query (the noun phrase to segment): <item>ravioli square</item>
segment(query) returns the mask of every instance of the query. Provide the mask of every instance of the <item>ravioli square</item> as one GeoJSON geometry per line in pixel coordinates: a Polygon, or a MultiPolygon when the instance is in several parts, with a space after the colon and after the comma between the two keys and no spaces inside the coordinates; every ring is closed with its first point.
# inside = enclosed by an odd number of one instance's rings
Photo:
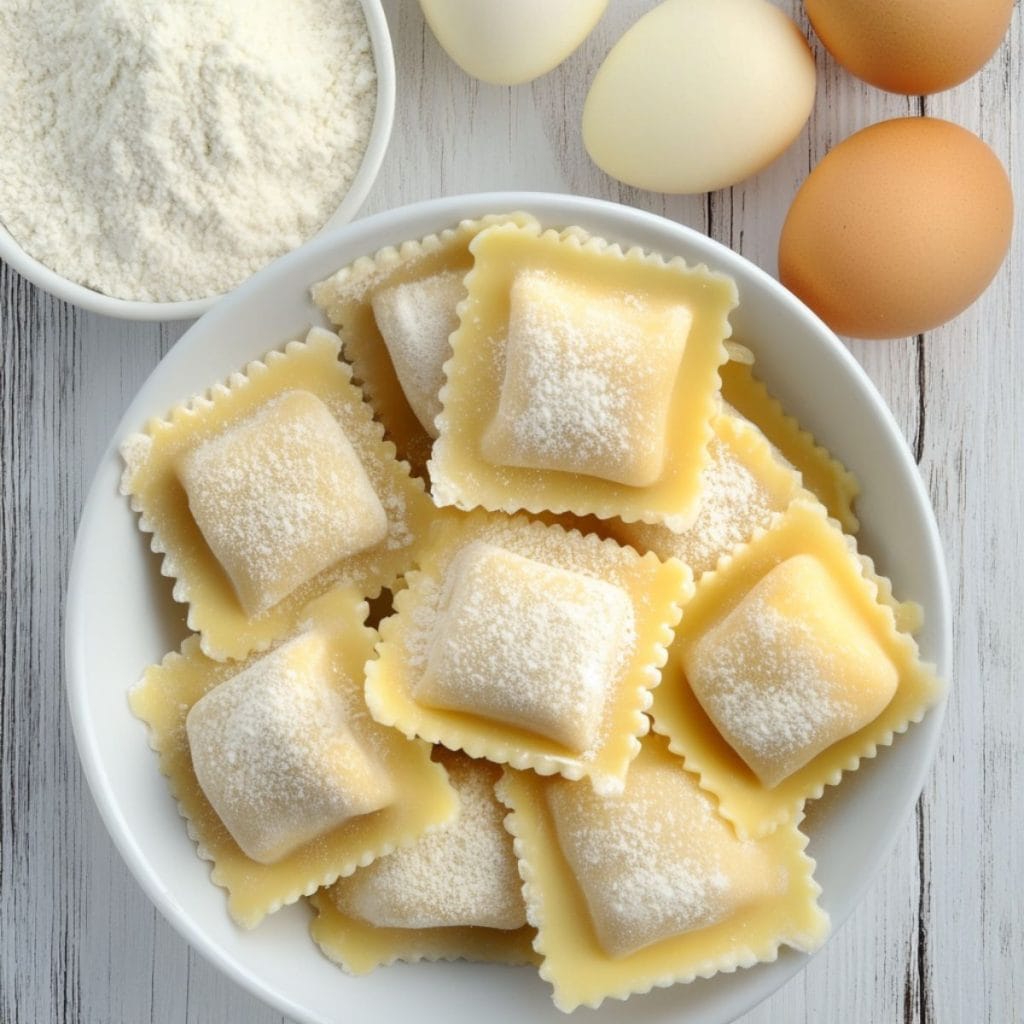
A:
{"type": "Polygon", "coordinates": [[[677,634],[663,682],[651,706],[655,730],[669,737],[671,747],[719,800],[719,809],[741,836],[760,836],[800,815],[805,800],[815,798],[904,730],[942,697],[945,688],[932,666],[922,661],[912,636],[900,626],[914,617],[892,597],[892,588],[820,504],[799,498],[764,531],[720,561],[716,570],[703,575],[677,634]]]}
{"type": "Polygon", "coordinates": [[[188,604],[188,625],[199,634],[203,652],[216,660],[243,658],[291,632],[308,602],[335,586],[353,586],[369,599],[394,582],[414,561],[416,547],[436,513],[419,480],[411,477],[408,465],[400,463],[353,379],[351,368],[339,359],[340,339],[326,330],[313,329],[303,342],[294,341],[172,410],[166,419],[151,419],[144,432],[128,437],[120,449],[126,466],[120,487],[140,515],[139,528],[152,535],[152,549],[164,555],[162,573],[174,579],[174,599],[188,604]]]}
{"type": "Polygon", "coordinates": [[[712,421],[713,435],[709,447],[710,460],[704,471],[700,512],[691,526],[680,533],[659,525],[614,522],[612,535],[642,552],[652,551],[661,558],[675,557],[689,565],[696,579],[713,569],[721,556],[751,539],[756,530],[769,526],[775,514],[786,510],[797,497],[811,497],[803,487],[800,474],[771,444],[757,427],[728,410],[724,410],[712,421]]]}
{"type": "Polygon", "coordinates": [[[312,299],[340,334],[345,354],[400,458],[409,462],[415,475],[424,476],[432,444],[437,435],[435,420],[441,409],[440,392],[445,380],[444,366],[451,354],[448,336],[459,326],[458,308],[466,293],[463,281],[473,262],[468,245],[483,228],[500,223],[533,224],[536,219],[520,211],[465,220],[438,233],[383,248],[372,256],[359,258],[311,288],[312,299]]]}
{"type": "Polygon", "coordinates": [[[371,301],[374,317],[389,354],[403,392],[424,430],[434,439],[438,435],[434,420],[441,410],[439,394],[444,382],[443,366],[450,352],[448,338],[458,325],[458,305],[466,293],[461,270],[445,270],[424,278],[398,283],[377,291],[371,301]]]}
{"type": "Polygon", "coordinates": [[[820,890],[812,876],[814,863],[804,852],[807,840],[793,824],[761,840],[741,840],[716,810],[714,800],[668,750],[662,737],[646,738],[621,793],[603,795],[561,779],[544,779],[527,772],[507,771],[496,792],[512,812],[505,824],[516,838],[528,918],[538,930],[535,947],[542,957],[541,976],[553,985],[555,1005],[568,1012],[580,1005],[596,1007],[606,998],[625,999],[629,994],[776,959],[781,944],[809,953],[823,943],[829,931],[829,918],[816,903],[820,890]]]}
{"type": "Polygon", "coordinates": [[[663,474],[670,405],[693,314],[681,303],[628,302],[583,282],[544,271],[522,271],[512,279],[504,374],[495,418],[482,436],[481,451],[492,464],[556,470],[593,476],[636,487],[653,485],[663,474]]]}
{"type": "Polygon", "coordinates": [[[632,602],[623,588],[575,571],[553,566],[482,541],[463,547],[450,566],[440,615],[435,625],[424,674],[413,690],[415,700],[432,707],[472,713],[539,733],[580,753],[590,748],[596,740],[609,690],[634,638],[632,602]]]}
{"type": "Polygon", "coordinates": [[[620,788],[648,724],[645,714],[680,612],[693,588],[691,574],[680,562],[641,555],[614,542],[543,523],[481,511],[440,519],[422,553],[419,571],[406,575],[407,588],[395,596],[395,614],[382,623],[378,658],[367,666],[366,700],[376,720],[406,733],[478,757],[574,779],[587,778],[600,790],[620,788]]]}
{"type": "Polygon", "coordinates": [[[891,700],[898,685],[897,669],[869,628],[815,555],[801,554],[790,557],[770,570],[721,621],[702,635],[685,656],[683,666],[691,688],[720,733],[767,787],[775,786],[829,746],[873,721],[891,700]]]}
{"type": "Polygon", "coordinates": [[[740,913],[756,901],[774,895],[779,886],[763,849],[752,843],[738,843],[730,825],[715,813],[712,799],[700,791],[695,779],[665,768],[658,771],[640,763],[633,768],[624,794],[605,798],[566,782],[554,782],[545,794],[560,849],[581,887],[600,946],[613,958],[625,957],[661,940],[711,926],[740,913]]]}
{"type": "Polygon", "coordinates": [[[244,853],[258,863],[272,863],[353,817],[381,809],[396,798],[391,780],[354,737],[348,723],[346,704],[333,681],[327,641],[321,633],[309,632],[285,643],[200,698],[186,716],[186,729],[195,777],[215,811],[244,853]]]}
{"type": "Polygon", "coordinates": [[[564,513],[658,523],[682,530],[698,515],[701,481],[720,386],[719,367],[727,361],[728,314],[738,301],[732,279],[635,249],[627,251],[584,233],[505,224],[478,233],[470,245],[475,264],[465,280],[468,295],[460,308],[460,326],[453,334],[436,440],[429,468],[435,502],[464,509],[564,513]]]}
{"type": "Polygon", "coordinates": [[[212,861],[211,880],[228,890],[228,910],[237,924],[252,929],[266,916],[390,851],[411,844],[430,829],[453,820],[459,804],[441,766],[431,761],[429,746],[377,725],[368,714],[363,693],[365,666],[378,635],[365,625],[369,607],[357,591],[338,587],[310,603],[296,629],[269,652],[240,662],[218,662],[204,656],[194,635],[159,664],[150,667],[129,695],[132,711],[149,726],[151,743],[201,858],[212,861]]]}
{"type": "Polygon", "coordinates": [[[246,419],[184,453],[176,467],[193,516],[213,554],[229,576],[243,608],[252,617],[264,612],[330,565],[379,544],[389,531],[386,513],[353,446],[325,404],[308,391],[294,389],[268,402],[246,419]]]}
{"type": "Polygon", "coordinates": [[[415,843],[380,859],[336,884],[333,900],[357,917],[378,927],[417,929],[468,926],[510,931],[526,924],[517,864],[510,837],[503,827],[505,811],[493,792],[501,771],[496,766],[449,753],[438,756],[459,799],[459,817],[415,843]]]}
{"type": "Polygon", "coordinates": [[[311,901],[319,914],[311,926],[313,937],[327,956],[355,975],[396,960],[410,961],[460,958],[508,963],[535,962],[531,944],[534,932],[527,925],[517,863],[511,837],[502,825],[506,812],[493,791],[502,770],[495,765],[437,749],[433,756],[444,765],[459,801],[459,815],[454,821],[429,833],[412,846],[397,850],[314,895],[311,901]]]}

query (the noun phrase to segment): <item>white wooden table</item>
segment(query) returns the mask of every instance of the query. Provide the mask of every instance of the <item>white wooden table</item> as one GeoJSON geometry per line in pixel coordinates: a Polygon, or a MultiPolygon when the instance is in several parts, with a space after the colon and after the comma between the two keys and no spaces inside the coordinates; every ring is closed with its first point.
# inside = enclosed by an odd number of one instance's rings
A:
{"type": "MultiPolygon", "coordinates": [[[[1024,720],[1021,542],[1024,529],[1024,226],[1019,215],[1011,259],[981,301],[955,322],[924,337],[888,343],[850,343],[896,414],[932,495],[953,581],[956,646],[952,697],[938,757],[918,806],[858,910],[818,959],[744,1022],[1010,1022],[1024,1019],[1024,799],[1021,724],[1024,720]]],[[[63,599],[76,522],[93,469],[130,397],[188,324],[136,325],[91,316],[53,300],[0,264],[0,473],[2,477],[0,520],[2,707],[0,729],[0,1020],[3,1024],[229,1022],[268,1024],[281,1019],[216,972],[157,915],[116,854],[84,785],[67,718],[62,650],[63,599]]],[[[511,89],[480,85],[464,76],[439,49],[412,0],[386,0],[400,77],[394,140],[365,213],[432,196],[508,188],[571,191],[647,208],[706,232],[773,272],[778,232],[795,188],[827,149],[857,128],[886,117],[924,114],[949,118],[981,134],[1010,168],[1019,202],[1024,202],[1024,17],[1017,10],[1009,40],[980,76],[950,92],[923,100],[886,95],[852,79],[815,45],[820,82],[814,114],[798,141],[768,170],[737,188],[705,197],[662,197],[620,186],[592,166],[580,142],[579,119],[587,84],[609,47],[651,2],[614,0],[592,37],[561,67],[532,85],[511,89]]],[[[810,35],[799,3],[784,1],[810,35]]]]}

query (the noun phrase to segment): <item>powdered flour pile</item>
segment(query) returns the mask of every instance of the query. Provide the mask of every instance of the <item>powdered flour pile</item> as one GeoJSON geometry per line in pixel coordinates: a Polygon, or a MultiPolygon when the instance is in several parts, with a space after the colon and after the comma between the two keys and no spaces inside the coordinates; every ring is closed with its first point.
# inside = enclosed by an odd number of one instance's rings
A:
{"type": "Polygon", "coordinates": [[[26,252],[64,276],[115,297],[159,301],[200,298],[230,289],[267,262],[302,243],[322,227],[348,189],[365,152],[375,109],[375,72],[364,13],[355,0],[0,0],[0,219],[26,252]]]}

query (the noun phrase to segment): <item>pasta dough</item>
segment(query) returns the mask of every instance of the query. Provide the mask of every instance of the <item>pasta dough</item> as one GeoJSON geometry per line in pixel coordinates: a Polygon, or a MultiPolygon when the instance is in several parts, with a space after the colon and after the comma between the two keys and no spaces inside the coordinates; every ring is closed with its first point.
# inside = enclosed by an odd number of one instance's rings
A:
{"type": "Polygon", "coordinates": [[[334,901],[340,910],[380,928],[422,929],[463,927],[467,926],[508,931],[524,927],[526,922],[516,859],[512,849],[512,840],[502,825],[506,809],[495,799],[494,783],[498,774],[490,764],[448,754],[443,760],[460,804],[459,818],[415,843],[382,858],[334,886],[334,901]]]}
{"type": "Polygon", "coordinates": [[[600,795],[586,787],[527,771],[507,770],[497,787],[498,797],[511,809],[505,825],[515,838],[528,920],[538,929],[534,947],[542,956],[541,975],[554,986],[554,1004],[566,1013],[581,1005],[597,1008],[606,997],[625,999],[629,994],[776,959],[782,943],[807,952],[820,946],[829,932],[829,917],[817,904],[820,889],[812,878],[814,863],[804,852],[807,840],[792,824],[759,841],[743,840],[717,813],[715,802],[657,736],[646,738],[620,793],[600,795]]]}
{"type": "Polygon", "coordinates": [[[784,410],[780,402],[769,393],[764,383],[753,374],[752,361],[733,359],[721,367],[722,396],[732,413],[743,417],[757,426],[782,456],[800,472],[804,486],[817,497],[848,534],[855,534],[860,527],[852,507],[861,488],[854,474],[835,458],[791,415],[784,410]]]}
{"type": "Polygon", "coordinates": [[[691,687],[719,731],[767,787],[774,786],[813,759],[821,751],[872,721],[892,699],[898,683],[897,669],[819,560],[803,553],[783,561],[762,578],[722,620],[689,649],[682,662],[691,687]]]}
{"type": "Polygon", "coordinates": [[[642,761],[632,767],[623,794],[604,796],[559,780],[546,790],[560,848],[583,892],[600,944],[611,957],[623,957],[663,939],[711,926],[736,915],[752,902],[773,896],[786,880],[773,871],[766,851],[755,843],[739,842],[727,822],[715,813],[713,800],[699,788],[694,778],[670,764],[652,764],[642,761]]]}
{"type": "Polygon", "coordinates": [[[408,587],[395,594],[395,614],[382,622],[378,658],[366,665],[366,701],[377,722],[474,757],[573,779],[587,778],[600,791],[620,790],[649,722],[645,714],[681,609],[692,593],[692,574],[675,558],[664,562],[597,536],[479,510],[469,515],[448,515],[432,533],[420,556],[419,570],[407,577],[408,587]]]}
{"type": "Polygon", "coordinates": [[[201,857],[212,862],[211,881],[227,889],[229,914],[244,928],[255,927],[265,916],[397,848],[410,844],[431,829],[454,819],[459,804],[441,765],[432,762],[428,745],[412,742],[372,721],[364,699],[364,668],[378,635],[364,624],[369,610],[358,591],[336,587],[308,604],[301,627],[268,655],[253,655],[243,663],[214,661],[202,653],[196,635],[147,671],[129,696],[133,712],[149,725],[150,741],[201,857]],[[385,804],[370,813],[354,813],[286,854],[279,851],[300,833],[319,827],[303,804],[310,800],[332,815],[346,802],[353,813],[385,800],[385,804]],[[241,848],[229,828],[257,854],[277,856],[271,864],[252,858],[241,848]],[[191,744],[187,723],[190,711],[209,697],[215,698],[193,721],[191,744]],[[204,777],[202,786],[197,775],[196,754],[204,777]],[[216,799],[224,818],[210,802],[216,799]],[[232,687],[241,674],[245,681],[232,687]]]}
{"type": "Polygon", "coordinates": [[[613,584],[538,561],[485,542],[474,542],[461,551],[448,570],[445,605],[436,622],[425,673],[413,692],[417,700],[431,706],[469,712],[512,724],[555,740],[578,753],[589,749],[596,740],[606,699],[617,674],[634,641],[632,605],[626,592],[613,584]]]}
{"type": "Polygon", "coordinates": [[[693,314],[682,304],[595,288],[578,279],[569,279],[543,271],[523,271],[512,280],[504,375],[496,416],[482,437],[481,452],[495,464],[586,474],[641,488],[654,483],[663,475],[669,407],[693,314]]]}
{"type": "Polygon", "coordinates": [[[443,366],[450,353],[448,337],[458,326],[457,305],[465,295],[464,273],[458,270],[446,270],[422,279],[415,279],[383,288],[374,293],[371,303],[374,316],[405,397],[423,428],[432,439],[437,437],[435,419],[442,407],[439,394],[444,382],[443,366]]]}
{"type": "Polygon", "coordinates": [[[498,223],[535,224],[533,216],[515,212],[462,221],[454,227],[361,257],[311,287],[311,298],[340,333],[345,355],[400,459],[408,461],[415,475],[423,476],[437,430],[435,419],[441,408],[439,392],[445,380],[444,365],[452,353],[447,339],[458,323],[458,305],[466,295],[463,280],[474,264],[468,244],[482,229],[498,223]]]}
{"type": "Polygon", "coordinates": [[[827,785],[833,785],[924,713],[945,691],[932,666],[922,661],[915,641],[901,626],[911,618],[893,597],[890,581],[880,576],[819,502],[800,497],[745,545],[740,545],[701,578],[680,627],[652,707],[653,729],[669,738],[671,749],[718,799],[719,812],[731,822],[740,836],[760,837],[799,818],[806,800],[819,798],[827,785]]]}
{"type": "Polygon", "coordinates": [[[120,448],[126,466],[120,487],[140,514],[140,529],[152,534],[152,548],[164,555],[162,574],[174,578],[174,599],[188,603],[188,626],[199,633],[203,652],[215,660],[240,659],[293,631],[309,602],[336,585],[351,585],[367,597],[374,597],[406,570],[435,512],[421,481],[410,477],[408,466],[399,462],[340,354],[338,336],[314,327],[302,342],[293,341],[173,408],[166,418],[149,420],[144,431],[127,437],[120,448]],[[380,529],[381,509],[386,521],[383,535],[380,529]],[[351,553],[330,560],[341,549],[351,553]]]}
{"type": "Polygon", "coordinates": [[[332,564],[377,545],[388,533],[386,513],[348,437],[322,401],[305,390],[284,392],[245,419],[183,454],[177,471],[188,497],[189,508],[211,550],[230,578],[242,606],[250,616],[258,616],[332,564]]]}
{"type": "Polygon", "coordinates": [[[328,651],[324,635],[310,632],[285,644],[203,696],[188,713],[186,726],[194,771],[203,792],[243,852],[260,863],[272,863],[352,817],[377,810],[393,801],[395,793],[389,779],[353,736],[347,724],[347,710],[327,667],[328,651]]]}
{"type": "Polygon", "coordinates": [[[708,449],[709,462],[704,471],[700,511],[693,525],[679,533],[663,526],[642,523],[616,524],[613,531],[616,537],[642,551],[651,550],[661,558],[676,557],[691,567],[696,578],[715,567],[720,557],[751,538],[757,529],[768,527],[774,514],[785,510],[796,497],[807,494],[802,487],[800,475],[778,454],[755,426],[729,413],[721,413],[712,421],[713,435],[708,449]]]}
{"type": "Polygon", "coordinates": [[[659,523],[680,531],[691,524],[699,511],[701,479],[720,389],[719,369],[727,360],[728,314],[737,301],[732,279],[634,248],[627,250],[574,228],[543,231],[536,225],[497,224],[477,234],[469,246],[474,259],[458,328],[451,336],[439,430],[429,464],[432,495],[437,505],[511,512],[521,510],[659,523]]]}

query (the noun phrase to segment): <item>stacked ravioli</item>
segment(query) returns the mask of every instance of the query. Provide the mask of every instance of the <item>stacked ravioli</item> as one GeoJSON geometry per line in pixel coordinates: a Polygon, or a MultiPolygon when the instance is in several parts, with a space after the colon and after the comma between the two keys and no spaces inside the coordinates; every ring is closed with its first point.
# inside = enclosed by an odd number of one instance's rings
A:
{"type": "Polygon", "coordinates": [[[782,409],[753,373],[753,352],[728,338],[736,285],[724,275],[515,214],[490,216],[362,258],[313,287],[313,298],[338,333],[317,329],[186,401],[124,442],[124,486],[195,634],[145,674],[130,696],[214,882],[228,890],[228,911],[244,927],[305,896],[316,910],[311,934],[326,955],[357,975],[391,962],[458,958],[537,965],[563,1011],[773,959],[782,944],[810,952],[829,932],[800,825],[805,804],[922,716],[943,690],[909,633],[916,617],[856,547],[855,479],[782,409]]]}

